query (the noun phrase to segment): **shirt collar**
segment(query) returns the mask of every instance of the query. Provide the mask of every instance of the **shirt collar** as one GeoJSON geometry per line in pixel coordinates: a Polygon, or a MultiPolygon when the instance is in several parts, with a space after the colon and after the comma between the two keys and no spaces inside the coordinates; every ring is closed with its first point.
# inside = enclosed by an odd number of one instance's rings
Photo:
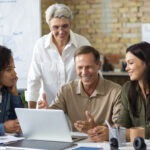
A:
{"type": "Polygon", "coordinates": [[[70,40],[68,44],[72,45],[70,44],[72,44],[77,48],[78,48],[77,39],[76,41],[75,33],[72,32],[72,30],[70,30],[70,40]]]}
{"type": "Polygon", "coordinates": [[[137,92],[141,91],[139,84],[137,82],[136,89],[137,92]]]}
{"type": "MultiPolygon", "coordinates": [[[[52,32],[50,32],[47,36],[45,42],[45,46],[44,44],[45,48],[51,47],[56,44],[53,43],[52,36],[52,32]]],[[[75,35],[72,31],[71,29],[70,31],[70,41],[66,44],[69,46],[73,44],[76,48],[78,47],[77,40],[76,41],[75,35]]]]}
{"type": "Polygon", "coordinates": [[[98,84],[96,88],[92,94],[91,96],[101,95],[105,95],[106,90],[105,85],[105,81],[99,74],[99,79],[98,84]]]}
{"type": "Polygon", "coordinates": [[[52,32],[50,32],[47,36],[45,42],[44,47],[47,48],[51,46],[51,45],[55,43],[52,42],[52,32]]]}
{"type": "MultiPolygon", "coordinates": [[[[139,93],[141,93],[142,92],[140,87],[138,83],[137,83],[136,87],[136,91],[139,93]]],[[[146,94],[146,97],[149,97],[150,95],[150,93],[146,94]]]]}
{"type": "MultiPolygon", "coordinates": [[[[96,88],[92,94],[91,96],[101,95],[105,95],[106,90],[105,87],[105,83],[103,82],[105,82],[103,78],[99,75],[99,79],[98,84],[96,88]]],[[[85,95],[86,94],[83,88],[81,80],[79,80],[76,91],[76,95],[77,94],[85,95]]]]}
{"type": "Polygon", "coordinates": [[[78,83],[76,90],[76,94],[81,94],[81,89],[83,89],[81,80],[79,80],[78,83]]]}

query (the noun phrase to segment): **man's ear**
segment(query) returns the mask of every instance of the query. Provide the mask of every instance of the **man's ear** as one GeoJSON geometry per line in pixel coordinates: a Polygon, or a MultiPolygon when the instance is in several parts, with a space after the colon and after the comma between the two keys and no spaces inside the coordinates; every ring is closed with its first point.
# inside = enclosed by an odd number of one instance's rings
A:
{"type": "Polygon", "coordinates": [[[98,66],[98,70],[101,70],[101,61],[99,61],[97,65],[98,66]]]}

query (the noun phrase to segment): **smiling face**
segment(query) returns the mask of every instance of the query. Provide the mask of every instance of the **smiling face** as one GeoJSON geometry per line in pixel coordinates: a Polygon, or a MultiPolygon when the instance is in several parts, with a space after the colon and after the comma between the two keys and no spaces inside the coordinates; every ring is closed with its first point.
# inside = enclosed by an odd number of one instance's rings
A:
{"type": "Polygon", "coordinates": [[[0,88],[4,87],[2,86],[10,87],[14,85],[15,83],[16,85],[16,77],[17,79],[16,73],[14,69],[15,67],[13,58],[11,56],[10,63],[5,69],[0,72],[0,88]]]}
{"type": "Polygon", "coordinates": [[[58,42],[68,41],[70,36],[70,32],[71,22],[70,23],[69,19],[65,18],[52,18],[50,21],[50,22],[49,26],[51,31],[53,35],[53,38],[58,42]]]}
{"type": "Polygon", "coordinates": [[[127,52],[126,55],[126,62],[127,64],[126,71],[128,71],[130,78],[130,80],[135,81],[133,80],[137,80],[139,81],[143,79],[144,72],[146,68],[146,66],[145,62],[140,59],[130,52],[127,52]]]}
{"type": "Polygon", "coordinates": [[[98,71],[100,70],[101,66],[100,61],[97,65],[95,62],[95,59],[93,54],[92,53],[88,53],[86,54],[81,54],[77,56],[76,55],[75,61],[76,67],[76,71],[78,75],[78,76],[81,80],[83,84],[84,87],[91,87],[96,84],[97,84],[98,78],[98,71]]]}

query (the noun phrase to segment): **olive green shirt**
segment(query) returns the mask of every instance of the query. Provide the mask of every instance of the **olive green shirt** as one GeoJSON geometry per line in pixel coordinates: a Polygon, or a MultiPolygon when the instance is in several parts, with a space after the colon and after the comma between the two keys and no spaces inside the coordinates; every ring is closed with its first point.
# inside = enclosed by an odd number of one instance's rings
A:
{"type": "Polygon", "coordinates": [[[137,106],[137,110],[139,117],[135,117],[133,116],[131,111],[129,102],[128,97],[128,93],[130,85],[130,81],[129,81],[125,83],[122,89],[121,98],[121,107],[120,112],[117,123],[127,128],[136,127],[144,127],[145,129],[145,138],[150,138],[150,121],[147,121],[146,118],[146,108],[148,100],[148,96],[145,101],[142,95],[141,96],[141,91],[139,85],[137,85],[136,89],[138,93],[137,106]]]}
{"type": "Polygon", "coordinates": [[[57,109],[62,109],[68,116],[70,120],[73,131],[75,129],[73,124],[78,120],[88,121],[87,120],[85,113],[86,110],[93,116],[96,123],[97,124],[101,125],[105,124],[105,120],[107,120],[111,123],[115,122],[117,119],[119,113],[120,107],[121,86],[115,83],[108,80],[106,80],[100,77],[99,81],[95,90],[94,91],[91,96],[88,96],[85,92],[82,86],[82,84],[80,80],[75,80],[63,86],[62,87],[57,94],[57,95],[50,108],[57,109]]]}

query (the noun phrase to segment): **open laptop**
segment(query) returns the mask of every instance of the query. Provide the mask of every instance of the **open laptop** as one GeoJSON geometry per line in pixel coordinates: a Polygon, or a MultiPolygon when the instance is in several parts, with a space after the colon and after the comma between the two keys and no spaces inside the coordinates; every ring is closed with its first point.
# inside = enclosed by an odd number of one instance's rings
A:
{"type": "Polygon", "coordinates": [[[33,109],[21,108],[17,108],[15,109],[24,137],[26,138],[23,140],[7,144],[5,145],[13,149],[16,148],[21,148],[25,149],[28,148],[41,149],[56,150],[60,150],[65,149],[74,145],[72,141],[72,139],[70,129],[65,115],[63,111],[61,110],[49,110],[39,109],[41,110],[33,109]]]}
{"type": "Polygon", "coordinates": [[[26,139],[50,141],[73,142],[72,141],[72,139],[70,129],[65,115],[63,111],[61,110],[57,110],[51,109],[52,110],[43,109],[34,109],[20,108],[16,108],[15,110],[21,127],[23,134],[23,135],[26,139]]]}

